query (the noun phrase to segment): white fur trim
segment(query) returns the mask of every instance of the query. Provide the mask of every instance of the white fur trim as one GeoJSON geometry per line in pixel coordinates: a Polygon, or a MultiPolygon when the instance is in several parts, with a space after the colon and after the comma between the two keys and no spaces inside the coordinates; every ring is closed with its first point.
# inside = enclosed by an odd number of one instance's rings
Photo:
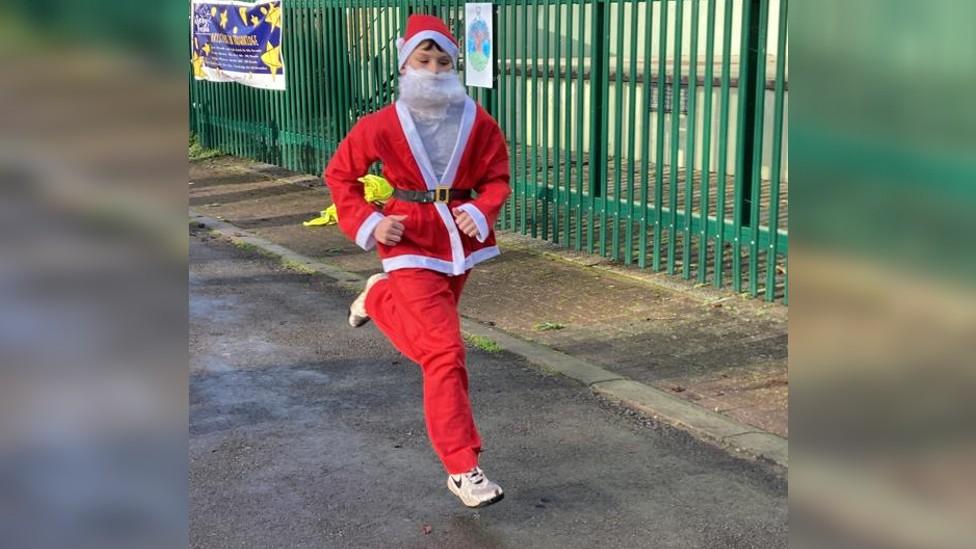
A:
{"type": "Polygon", "coordinates": [[[452,274],[460,274],[464,272],[464,252],[463,245],[460,238],[460,232],[454,220],[453,216],[446,204],[442,203],[433,203],[448,231],[449,239],[451,244],[453,264],[453,270],[452,274]]]}
{"type": "Polygon", "coordinates": [[[446,53],[451,57],[454,65],[456,68],[459,50],[457,46],[447,37],[441,33],[431,30],[426,30],[417,33],[404,42],[402,38],[398,39],[398,67],[402,69],[413,50],[424,40],[431,39],[446,53]]]}
{"type": "Polygon", "coordinates": [[[476,114],[476,104],[469,96],[465,101],[465,105],[454,149],[449,162],[441,179],[437,178],[411,114],[408,107],[399,100],[395,103],[397,114],[412,154],[419,168],[428,190],[432,190],[438,185],[453,186],[453,181],[458,171],[460,162],[469,140],[476,114]]]}
{"type": "Polygon", "coordinates": [[[450,160],[441,179],[441,185],[453,186],[460,162],[467,145],[473,126],[477,109],[474,100],[469,97],[465,98],[465,105],[460,124],[456,143],[450,160]]]}
{"type": "Polygon", "coordinates": [[[477,264],[500,255],[500,249],[496,246],[491,246],[476,251],[464,258],[463,265],[465,269],[460,272],[455,272],[453,263],[448,261],[426,256],[409,254],[396,256],[381,260],[385,272],[407,268],[422,268],[436,271],[449,275],[458,275],[470,269],[477,264]]]}
{"type": "Polygon", "coordinates": [[[373,233],[377,224],[386,217],[378,212],[374,212],[364,220],[357,231],[355,243],[365,250],[369,250],[375,247],[376,242],[373,233]]]}
{"type": "Polygon", "coordinates": [[[432,190],[437,186],[438,181],[434,174],[433,170],[420,136],[417,130],[412,117],[407,106],[398,100],[395,104],[398,117],[412,154],[419,168],[427,189],[432,190]]]}
{"type": "Polygon", "coordinates": [[[458,207],[460,209],[468,212],[475,222],[478,230],[477,240],[483,243],[488,236],[489,230],[486,217],[484,215],[473,203],[465,203],[458,207]]]}

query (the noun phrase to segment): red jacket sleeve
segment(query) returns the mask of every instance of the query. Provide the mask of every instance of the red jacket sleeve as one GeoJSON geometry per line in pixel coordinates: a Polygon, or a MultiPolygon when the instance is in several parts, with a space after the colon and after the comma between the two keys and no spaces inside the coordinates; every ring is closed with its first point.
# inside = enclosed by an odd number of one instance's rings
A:
{"type": "Polygon", "coordinates": [[[475,206],[483,218],[474,213],[475,220],[479,230],[479,240],[483,242],[494,225],[501,209],[510,194],[510,171],[508,150],[504,135],[495,121],[491,119],[489,128],[481,153],[481,175],[473,188],[479,196],[468,204],[475,206]]]}
{"type": "Polygon", "coordinates": [[[338,213],[340,229],[352,240],[367,251],[375,246],[375,240],[372,233],[376,225],[384,216],[365,200],[363,184],[357,180],[366,174],[372,163],[378,160],[373,144],[376,134],[374,128],[375,121],[371,114],[359,120],[339,145],[324,172],[324,180],[330,191],[338,213]]]}

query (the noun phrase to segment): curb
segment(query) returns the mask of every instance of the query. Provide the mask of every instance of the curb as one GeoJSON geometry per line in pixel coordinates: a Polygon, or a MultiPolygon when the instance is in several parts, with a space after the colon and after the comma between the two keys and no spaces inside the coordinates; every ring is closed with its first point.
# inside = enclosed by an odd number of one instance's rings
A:
{"type": "MultiPolygon", "coordinates": [[[[471,319],[462,317],[462,330],[467,334],[490,338],[505,350],[522,357],[545,370],[566,376],[587,386],[596,393],[621,404],[639,411],[653,418],[726,450],[788,469],[788,440],[776,435],[762,431],[673,396],[662,390],[631,380],[587,362],[545,346],[527,341],[471,319]]],[[[248,244],[289,262],[332,278],[341,286],[355,292],[359,292],[366,279],[360,276],[308,257],[254,235],[229,223],[200,214],[190,209],[190,219],[234,241],[248,244]]]]}

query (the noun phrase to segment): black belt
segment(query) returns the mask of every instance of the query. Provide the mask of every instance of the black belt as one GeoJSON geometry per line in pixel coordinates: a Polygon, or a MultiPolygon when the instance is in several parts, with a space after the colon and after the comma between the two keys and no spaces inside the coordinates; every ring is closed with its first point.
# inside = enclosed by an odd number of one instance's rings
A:
{"type": "Polygon", "coordinates": [[[451,200],[471,198],[471,189],[453,189],[446,187],[438,187],[434,190],[430,191],[418,191],[406,190],[395,188],[393,195],[396,199],[420,203],[428,203],[441,202],[445,203],[451,200]]]}

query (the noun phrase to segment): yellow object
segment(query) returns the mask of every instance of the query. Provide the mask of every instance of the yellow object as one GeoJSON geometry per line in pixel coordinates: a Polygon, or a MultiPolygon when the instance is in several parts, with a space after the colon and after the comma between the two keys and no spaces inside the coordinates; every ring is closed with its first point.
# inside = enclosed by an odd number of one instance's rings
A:
{"type": "Polygon", "coordinates": [[[282,12],[280,6],[277,4],[271,4],[270,10],[262,6],[260,10],[264,16],[264,20],[270,25],[272,30],[276,27],[281,27],[282,12]]]}
{"type": "MultiPolygon", "coordinates": [[[[364,197],[367,202],[373,203],[382,202],[389,199],[393,193],[393,188],[384,177],[371,174],[367,174],[357,180],[364,184],[364,197]]],[[[309,227],[314,226],[324,226],[338,224],[338,214],[335,204],[320,212],[320,217],[307,221],[303,222],[303,226],[309,227]]]]}
{"type": "Polygon", "coordinates": [[[205,78],[206,74],[203,69],[204,62],[203,58],[194,51],[192,54],[191,61],[193,67],[194,73],[194,78],[205,78]]]}
{"type": "Polygon", "coordinates": [[[265,65],[270,69],[272,78],[273,81],[276,73],[283,65],[281,58],[281,49],[280,45],[277,47],[272,47],[270,40],[266,46],[266,52],[259,57],[265,65]]]}
{"type": "Polygon", "coordinates": [[[336,206],[333,204],[326,209],[320,212],[320,217],[319,217],[303,222],[303,226],[307,227],[318,226],[324,226],[336,224],[338,223],[338,216],[336,206]]]}

